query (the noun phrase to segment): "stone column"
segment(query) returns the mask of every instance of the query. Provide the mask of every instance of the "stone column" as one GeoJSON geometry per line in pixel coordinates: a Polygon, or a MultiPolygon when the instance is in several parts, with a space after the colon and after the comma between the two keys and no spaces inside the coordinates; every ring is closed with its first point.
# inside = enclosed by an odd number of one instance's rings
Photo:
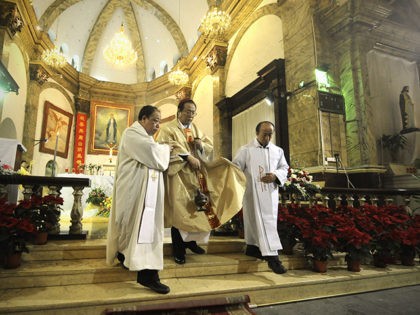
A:
{"type": "MultiPolygon", "coordinates": [[[[210,70],[213,77],[213,104],[215,104],[225,97],[224,93],[225,89],[225,71],[224,67],[226,63],[227,55],[227,43],[218,41],[215,41],[210,51],[206,57],[206,65],[210,70]]],[[[223,136],[224,136],[222,127],[222,123],[220,117],[220,110],[215,106],[213,106],[213,127],[214,149],[214,156],[228,156],[231,154],[226,155],[227,152],[225,152],[226,148],[222,148],[223,136]]]]}

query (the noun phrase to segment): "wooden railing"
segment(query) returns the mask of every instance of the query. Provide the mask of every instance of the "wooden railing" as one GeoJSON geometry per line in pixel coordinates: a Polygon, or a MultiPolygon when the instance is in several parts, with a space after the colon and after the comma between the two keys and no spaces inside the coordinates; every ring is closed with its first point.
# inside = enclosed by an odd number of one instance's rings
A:
{"type": "MultiPolygon", "coordinates": [[[[22,185],[24,189],[23,194],[25,200],[29,200],[33,194],[40,195],[42,194],[42,187],[48,187],[48,194],[54,196],[60,196],[60,191],[62,187],[72,187],[74,191],[73,190],[74,201],[70,216],[71,218],[71,225],[69,229],[69,234],[82,234],[82,220],[83,212],[81,198],[83,194],[83,188],[90,186],[90,178],[58,177],[36,176],[8,175],[0,175],[0,198],[8,197],[8,185],[22,185]]],[[[58,234],[60,231],[60,224],[58,223],[50,233],[53,234],[58,234]]]]}

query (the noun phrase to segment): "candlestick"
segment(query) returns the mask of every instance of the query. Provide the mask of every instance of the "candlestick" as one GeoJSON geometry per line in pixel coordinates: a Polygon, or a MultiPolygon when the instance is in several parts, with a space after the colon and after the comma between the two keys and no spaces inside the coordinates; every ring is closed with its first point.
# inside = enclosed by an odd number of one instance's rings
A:
{"type": "Polygon", "coordinates": [[[55,177],[56,173],[56,159],[58,144],[59,132],[57,132],[56,135],[56,139],[54,153],[53,163],[52,176],[55,177]]]}

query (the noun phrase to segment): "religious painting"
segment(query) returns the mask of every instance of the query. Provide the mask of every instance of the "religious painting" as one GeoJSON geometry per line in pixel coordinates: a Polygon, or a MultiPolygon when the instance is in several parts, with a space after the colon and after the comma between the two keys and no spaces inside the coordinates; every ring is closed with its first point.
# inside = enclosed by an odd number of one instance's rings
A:
{"type": "Polygon", "coordinates": [[[109,152],[117,152],[121,137],[124,130],[132,124],[132,112],[133,106],[96,101],[92,101],[90,115],[91,120],[90,127],[90,142],[88,150],[88,154],[106,154],[109,152]]]}
{"type": "Polygon", "coordinates": [[[41,141],[39,149],[40,152],[52,154],[64,158],[68,158],[69,143],[73,119],[73,115],[47,101],[44,103],[44,112],[41,133],[41,141]]]}

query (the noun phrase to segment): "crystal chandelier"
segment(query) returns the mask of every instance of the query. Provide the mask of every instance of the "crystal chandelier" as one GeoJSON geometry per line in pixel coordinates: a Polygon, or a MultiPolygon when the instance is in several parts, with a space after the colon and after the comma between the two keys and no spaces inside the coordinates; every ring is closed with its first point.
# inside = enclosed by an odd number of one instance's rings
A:
{"type": "Polygon", "coordinates": [[[184,85],[188,83],[189,79],[189,75],[185,72],[181,70],[176,70],[171,72],[170,71],[168,78],[169,82],[174,85],[184,85]]]}
{"type": "Polygon", "coordinates": [[[61,50],[62,49],[59,50],[55,45],[53,49],[49,49],[44,51],[41,56],[42,60],[48,65],[55,68],[61,68],[65,66],[67,62],[67,61],[64,55],[61,50]]]}
{"type": "Polygon", "coordinates": [[[124,27],[121,23],[121,27],[119,32],[115,34],[108,46],[104,50],[103,54],[106,61],[112,64],[119,66],[127,66],[132,64],[136,62],[137,58],[137,52],[133,49],[130,41],[124,33],[124,27]]]}
{"type": "Polygon", "coordinates": [[[230,25],[231,21],[231,18],[228,13],[218,9],[217,5],[212,5],[209,10],[205,17],[201,20],[201,29],[205,37],[214,37],[218,38],[222,37],[230,25]]]}

